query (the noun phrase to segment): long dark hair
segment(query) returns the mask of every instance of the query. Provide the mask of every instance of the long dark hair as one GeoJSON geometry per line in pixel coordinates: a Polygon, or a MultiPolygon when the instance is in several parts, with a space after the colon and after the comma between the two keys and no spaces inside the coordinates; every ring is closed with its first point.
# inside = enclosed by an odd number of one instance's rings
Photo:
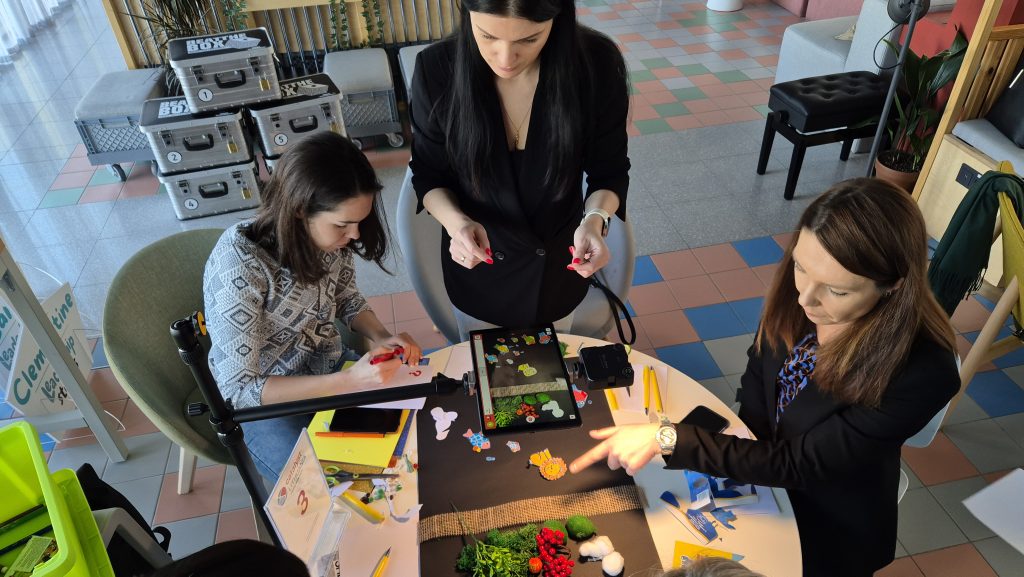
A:
{"type": "Polygon", "coordinates": [[[535,22],[553,21],[551,33],[539,56],[543,61],[540,80],[546,87],[548,97],[544,111],[544,122],[549,130],[548,142],[543,143],[550,161],[544,177],[544,186],[554,189],[555,198],[562,198],[579,176],[583,155],[582,138],[585,133],[585,111],[593,108],[584,105],[584,99],[608,90],[626,89],[624,60],[609,38],[590,29],[577,24],[574,0],[461,0],[461,25],[454,34],[455,54],[452,88],[446,100],[439,104],[446,112],[447,151],[455,166],[469,176],[472,194],[479,196],[494,183],[493,161],[496,147],[505,145],[504,126],[495,124],[490,118],[484,95],[494,92],[494,75],[481,54],[472,32],[470,12],[526,19],[535,22]],[[622,86],[592,86],[592,56],[583,47],[583,36],[593,36],[609,44],[613,49],[616,62],[601,62],[601,66],[615,66],[623,79],[622,86]]]}
{"type": "Polygon", "coordinates": [[[316,283],[326,274],[320,250],[314,245],[308,230],[307,219],[318,213],[335,210],[339,203],[364,195],[374,195],[373,207],[369,215],[358,224],[360,238],[347,246],[363,259],[374,262],[383,269],[388,250],[388,228],[379,193],[383,188],[368,160],[358,148],[346,138],[333,132],[322,132],[303,139],[287,150],[276,165],[272,177],[262,191],[262,205],[248,232],[249,237],[269,252],[302,283],[316,283]]]}
{"type": "MultiPolygon", "coordinates": [[[[820,196],[804,211],[797,231],[810,231],[831,256],[847,271],[872,280],[883,295],[873,309],[855,321],[835,338],[818,349],[814,378],[818,387],[844,402],[877,407],[889,382],[902,367],[916,338],[921,334],[952,352],[956,351],[953,331],[946,315],[931,292],[927,279],[927,235],[924,220],[916,203],[902,190],[882,180],[866,178],[855,178],[838,183],[820,196]]],[[[791,350],[795,343],[814,328],[799,304],[793,273],[793,250],[798,240],[794,237],[777,271],[766,301],[756,346],[768,345],[777,353],[791,350]]]]}

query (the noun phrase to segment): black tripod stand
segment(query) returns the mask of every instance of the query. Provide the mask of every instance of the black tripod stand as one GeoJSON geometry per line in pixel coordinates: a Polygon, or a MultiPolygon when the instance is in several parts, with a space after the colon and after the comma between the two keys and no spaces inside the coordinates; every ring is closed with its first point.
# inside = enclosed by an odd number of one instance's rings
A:
{"type": "MultiPolygon", "coordinates": [[[[187,411],[189,416],[196,417],[210,411],[210,423],[238,468],[244,484],[265,527],[273,528],[262,505],[266,502],[268,495],[248,451],[240,424],[286,416],[312,413],[320,411],[415,398],[438,394],[449,394],[461,388],[467,391],[471,390],[472,376],[470,372],[459,381],[439,373],[428,383],[378,390],[371,390],[313,399],[235,410],[229,401],[225,401],[210,371],[205,352],[198,336],[207,334],[201,312],[197,312],[171,324],[170,331],[182,359],[190,369],[206,402],[189,404],[187,411]]],[[[269,530],[275,545],[283,546],[275,531],[269,530]]]]}

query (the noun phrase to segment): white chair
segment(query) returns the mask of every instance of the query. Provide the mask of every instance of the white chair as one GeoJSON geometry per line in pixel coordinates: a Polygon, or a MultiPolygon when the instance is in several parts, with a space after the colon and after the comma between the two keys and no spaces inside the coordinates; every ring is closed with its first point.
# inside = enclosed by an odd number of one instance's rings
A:
{"type": "MultiPolygon", "coordinates": [[[[923,448],[928,446],[933,440],[937,433],[950,406],[948,402],[919,432],[906,440],[903,445],[916,448],[923,448]]],[[[909,485],[909,478],[901,467],[898,491],[898,502],[901,501],[907,490],[909,485]]],[[[960,363],[959,358],[957,358],[957,362],[958,370],[960,363]]]]}

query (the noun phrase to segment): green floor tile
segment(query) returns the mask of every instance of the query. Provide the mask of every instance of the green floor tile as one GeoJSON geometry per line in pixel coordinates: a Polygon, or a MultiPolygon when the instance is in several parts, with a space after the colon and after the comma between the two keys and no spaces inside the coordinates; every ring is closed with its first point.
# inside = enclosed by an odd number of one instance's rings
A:
{"type": "Polygon", "coordinates": [[[634,95],[639,94],[639,90],[631,83],[630,82],[629,89],[629,93],[630,95],[634,95]]]}
{"type": "Polygon", "coordinates": [[[689,19],[684,20],[680,20],[679,23],[685,26],[697,26],[704,25],[708,20],[708,16],[707,12],[694,12],[689,19]]]}
{"type": "Polygon", "coordinates": [[[652,134],[664,132],[670,132],[674,129],[663,120],[659,119],[651,119],[649,120],[639,120],[634,122],[641,134],[652,134]]]}
{"type": "Polygon", "coordinates": [[[761,105],[756,105],[752,107],[766,117],[771,113],[771,110],[767,104],[761,105]]]}
{"type": "Polygon", "coordinates": [[[718,33],[737,30],[737,28],[732,24],[725,22],[708,22],[708,26],[713,30],[718,33]]]}
{"type": "Polygon", "coordinates": [[[749,19],[747,16],[739,12],[735,12],[731,13],[706,13],[706,18],[708,23],[717,22],[722,22],[724,23],[729,22],[748,21],[749,19]]]}
{"type": "Polygon", "coordinates": [[[677,66],[677,69],[685,76],[692,76],[706,74],[710,72],[703,64],[689,64],[677,66]]]}
{"type": "Polygon", "coordinates": [[[656,78],[653,73],[648,70],[644,70],[640,71],[629,71],[630,81],[634,83],[647,81],[656,80],[656,78]]]}
{"type": "Polygon", "coordinates": [[[84,192],[84,187],[76,188],[52,190],[46,193],[38,208],[41,209],[73,205],[77,203],[84,192]]]}
{"type": "Polygon", "coordinates": [[[604,0],[584,0],[583,3],[586,6],[590,7],[603,6],[607,5],[604,0]]]}
{"type": "Polygon", "coordinates": [[[107,168],[101,168],[96,170],[88,185],[89,186],[93,186],[110,184],[114,184],[121,181],[107,168]]]}
{"type": "Polygon", "coordinates": [[[654,105],[653,107],[662,118],[685,115],[690,113],[688,110],[683,104],[677,103],[667,103],[654,105]]]}
{"type": "Polygon", "coordinates": [[[714,74],[720,81],[727,83],[731,83],[751,80],[742,71],[734,70],[715,73],[714,74]]]}
{"type": "Polygon", "coordinates": [[[682,101],[703,99],[707,98],[706,94],[697,87],[688,87],[686,88],[676,89],[671,91],[678,101],[682,101]]]}
{"type": "Polygon", "coordinates": [[[641,61],[648,70],[652,70],[656,68],[663,68],[670,67],[673,65],[665,58],[655,58],[651,59],[645,59],[641,61]]]}

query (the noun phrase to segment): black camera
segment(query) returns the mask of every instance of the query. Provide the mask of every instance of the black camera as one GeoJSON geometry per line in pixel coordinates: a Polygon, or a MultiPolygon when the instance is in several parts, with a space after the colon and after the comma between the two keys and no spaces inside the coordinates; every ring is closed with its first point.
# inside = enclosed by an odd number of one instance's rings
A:
{"type": "Polygon", "coordinates": [[[632,385],[634,380],[634,371],[628,359],[628,354],[624,345],[620,344],[612,344],[598,347],[586,347],[579,350],[579,357],[578,368],[585,377],[590,389],[601,389],[617,387],[624,387],[632,385]]]}

